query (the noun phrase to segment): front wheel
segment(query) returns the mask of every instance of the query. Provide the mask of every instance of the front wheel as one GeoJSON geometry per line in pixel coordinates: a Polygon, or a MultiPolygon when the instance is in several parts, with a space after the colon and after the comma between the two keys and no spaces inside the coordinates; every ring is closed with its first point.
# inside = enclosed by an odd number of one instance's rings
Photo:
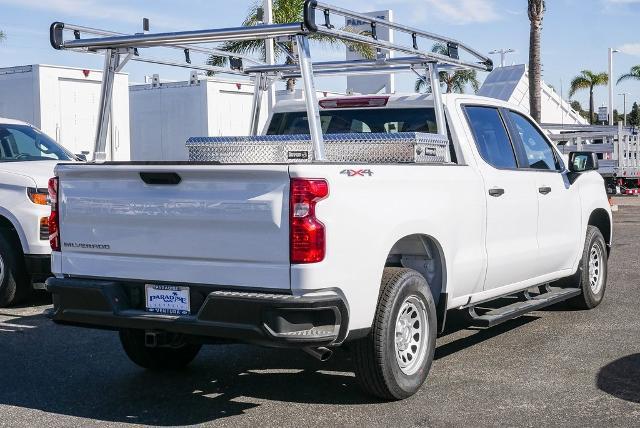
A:
{"type": "Polygon", "coordinates": [[[181,343],[174,346],[152,347],[145,346],[145,331],[134,329],[124,329],[120,331],[120,339],[124,350],[128,357],[136,364],[144,368],[155,370],[173,370],[182,368],[189,364],[197,355],[202,346],[198,344],[181,343]]]}
{"type": "Polygon", "coordinates": [[[575,275],[565,280],[564,283],[581,289],[582,293],[574,298],[568,301],[571,306],[580,309],[590,309],[594,308],[600,304],[604,296],[606,287],[608,270],[608,257],[606,243],[599,229],[593,226],[588,226],[586,235],[585,244],[582,257],[578,271],[575,275]]]}
{"type": "Polygon", "coordinates": [[[0,308],[12,305],[18,303],[26,297],[30,289],[30,284],[24,268],[23,257],[19,242],[14,242],[16,241],[8,231],[0,229],[0,308]]]}
{"type": "Polygon", "coordinates": [[[353,347],[356,378],[366,392],[380,398],[391,400],[404,399],[414,394],[421,386],[427,377],[434,355],[436,335],[436,311],[434,302],[428,283],[422,275],[411,269],[391,267],[384,269],[381,287],[381,292],[372,329],[368,336],[355,342],[353,347]]]}

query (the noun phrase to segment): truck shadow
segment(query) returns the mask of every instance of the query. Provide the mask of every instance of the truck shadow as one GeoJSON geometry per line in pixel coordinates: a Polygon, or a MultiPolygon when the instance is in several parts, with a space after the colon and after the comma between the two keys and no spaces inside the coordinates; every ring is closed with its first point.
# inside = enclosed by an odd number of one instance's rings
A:
{"type": "Polygon", "coordinates": [[[640,403],[640,353],[636,353],[618,359],[608,364],[601,368],[596,377],[596,384],[599,389],[617,398],[635,403],[640,403]]]}
{"type": "MultiPolygon", "coordinates": [[[[330,361],[322,364],[301,351],[278,350],[241,345],[207,346],[186,370],[160,373],[140,369],[127,360],[115,332],[90,330],[55,325],[40,314],[13,318],[10,322],[26,327],[19,331],[0,334],[0,375],[3,383],[0,389],[0,404],[43,411],[49,413],[111,422],[166,426],[200,424],[244,413],[254,408],[279,402],[286,402],[291,412],[304,412],[311,405],[363,405],[380,402],[362,393],[356,382],[348,349],[338,349],[330,361]]],[[[442,358],[526,324],[534,319],[521,319],[495,328],[476,332],[438,347],[435,358],[442,358]]],[[[460,321],[450,325],[448,335],[469,326],[460,321]]],[[[406,406],[408,402],[398,403],[381,403],[382,406],[406,406]]]]}

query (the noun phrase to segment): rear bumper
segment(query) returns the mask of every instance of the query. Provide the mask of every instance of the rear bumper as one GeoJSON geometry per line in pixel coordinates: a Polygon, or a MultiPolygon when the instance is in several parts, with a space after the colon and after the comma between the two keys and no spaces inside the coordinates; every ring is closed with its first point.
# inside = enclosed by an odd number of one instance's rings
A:
{"type": "Polygon", "coordinates": [[[33,283],[43,282],[47,278],[51,276],[51,257],[49,254],[43,255],[32,255],[28,254],[24,256],[26,270],[31,279],[33,283]]]}
{"type": "Polygon", "coordinates": [[[106,329],[133,329],[154,330],[208,338],[229,339],[275,347],[303,347],[336,345],[345,340],[348,328],[348,309],[341,297],[333,293],[314,296],[294,296],[286,294],[275,294],[221,290],[211,286],[190,285],[191,307],[191,316],[165,315],[146,312],[144,308],[145,303],[144,284],[101,280],[66,278],[50,278],[46,281],[47,289],[52,293],[54,302],[53,320],[58,323],[106,329]]]}

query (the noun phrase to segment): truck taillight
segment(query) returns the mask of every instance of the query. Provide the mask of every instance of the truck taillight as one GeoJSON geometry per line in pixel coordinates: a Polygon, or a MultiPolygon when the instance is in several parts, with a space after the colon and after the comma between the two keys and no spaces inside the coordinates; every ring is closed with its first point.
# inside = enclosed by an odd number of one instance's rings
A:
{"type": "Polygon", "coordinates": [[[59,181],[58,177],[49,178],[48,187],[48,197],[51,208],[51,213],[48,220],[49,243],[53,251],[60,251],[59,217],[58,206],[58,189],[59,181]]]}
{"type": "Polygon", "coordinates": [[[325,256],[325,225],[315,217],[315,208],[317,202],[327,197],[329,193],[329,189],[327,181],[323,179],[310,179],[292,178],[290,185],[290,263],[314,263],[322,261],[325,256]]]}

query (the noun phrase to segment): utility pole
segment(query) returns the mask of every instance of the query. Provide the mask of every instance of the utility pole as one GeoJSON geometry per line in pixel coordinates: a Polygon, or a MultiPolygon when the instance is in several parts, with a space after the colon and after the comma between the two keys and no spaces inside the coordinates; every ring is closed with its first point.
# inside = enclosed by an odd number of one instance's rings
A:
{"type": "Polygon", "coordinates": [[[500,67],[504,67],[505,65],[505,59],[507,54],[516,52],[515,51],[515,50],[510,48],[506,49],[502,48],[504,49],[493,50],[488,53],[492,55],[500,54],[500,67]]]}
{"type": "Polygon", "coordinates": [[[614,122],[613,113],[613,54],[619,52],[618,50],[613,48],[609,48],[608,51],[608,97],[609,119],[609,125],[613,127],[613,120],[614,122]]]}
{"type": "Polygon", "coordinates": [[[617,95],[622,96],[623,96],[623,124],[625,128],[627,125],[627,121],[626,102],[626,96],[629,94],[625,92],[617,95]]]}

